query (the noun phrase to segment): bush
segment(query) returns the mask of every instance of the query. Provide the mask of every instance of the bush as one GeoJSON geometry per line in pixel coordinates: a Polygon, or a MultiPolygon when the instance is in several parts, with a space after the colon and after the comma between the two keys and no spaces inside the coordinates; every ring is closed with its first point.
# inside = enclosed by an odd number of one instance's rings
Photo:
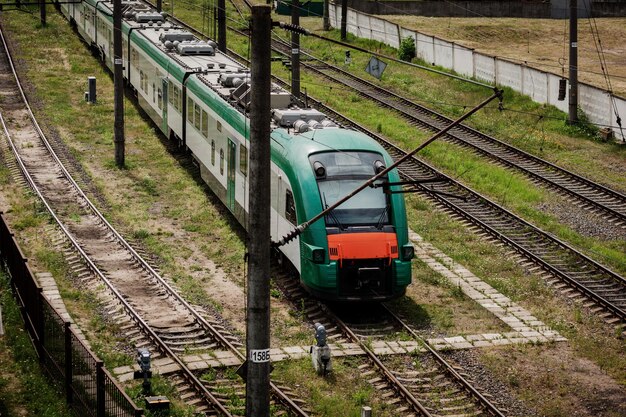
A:
{"type": "Polygon", "coordinates": [[[407,37],[402,40],[400,44],[399,53],[399,59],[410,62],[412,59],[416,57],[416,50],[415,41],[413,37],[407,37]]]}

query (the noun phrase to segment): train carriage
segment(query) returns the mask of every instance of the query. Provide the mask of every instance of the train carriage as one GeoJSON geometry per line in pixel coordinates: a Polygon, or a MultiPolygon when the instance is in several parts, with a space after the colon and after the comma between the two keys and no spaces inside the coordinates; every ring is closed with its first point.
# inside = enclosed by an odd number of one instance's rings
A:
{"type": "MultiPolygon", "coordinates": [[[[200,167],[202,178],[241,224],[246,228],[249,197],[248,177],[249,123],[246,113],[249,105],[250,79],[247,68],[218,51],[215,42],[201,40],[139,1],[124,1],[123,9],[124,76],[128,85],[136,92],[138,102],[163,133],[190,151],[200,167]]],[[[382,186],[384,182],[399,182],[398,171],[392,170],[378,182],[381,187],[367,188],[306,229],[302,235],[280,248],[282,254],[298,271],[302,285],[317,297],[339,301],[381,301],[401,296],[410,283],[413,248],[409,242],[404,200],[398,186],[382,186]]],[[[271,240],[278,241],[301,223],[313,217],[393,162],[382,147],[363,134],[337,126],[321,112],[293,105],[289,92],[273,84],[271,94],[272,122],[271,145],[271,240]]],[[[74,24],[82,37],[97,50],[107,66],[112,67],[112,1],[85,0],[81,3],[60,5],[62,12],[74,24]]]]}

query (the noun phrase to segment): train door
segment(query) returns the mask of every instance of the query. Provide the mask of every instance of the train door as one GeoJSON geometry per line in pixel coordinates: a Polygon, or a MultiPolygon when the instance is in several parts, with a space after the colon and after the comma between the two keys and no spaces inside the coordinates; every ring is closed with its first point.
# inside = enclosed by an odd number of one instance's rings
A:
{"type": "Polygon", "coordinates": [[[162,130],[166,135],[168,132],[168,81],[166,78],[162,78],[162,84],[161,97],[159,98],[162,108],[162,130]]]}
{"type": "Polygon", "coordinates": [[[228,145],[227,168],[227,206],[234,214],[235,210],[235,183],[236,161],[236,144],[230,139],[228,139],[228,145]]]}

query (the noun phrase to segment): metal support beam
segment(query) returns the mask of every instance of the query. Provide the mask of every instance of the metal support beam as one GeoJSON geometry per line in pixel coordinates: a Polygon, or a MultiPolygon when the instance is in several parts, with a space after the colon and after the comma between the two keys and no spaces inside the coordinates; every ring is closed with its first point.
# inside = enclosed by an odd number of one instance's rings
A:
{"type": "Polygon", "coordinates": [[[347,38],[347,13],[348,5],[347,7],[348,1],[346,0],[342,0],[341,17],[341,40],[346,40],[347,38]]]}
{"type": "Polygon", "coordinates": [[[330,0],[324,0],[323,13],[323,30],[328,32],[331,28],[330,23],[329,8],[329,4],[330,0]]]}
{"type": "Polygon", "coordinates": [[[47,25],[46,9],[46,5],[45,0],[40,0],[39,6],[40,8],[40,18],[41,26],[44,27],[47,25]]]}
{"type": "Polygon", "coordinates": [[[218,0],[217,14],[218,26],[218,47],[221,52],[226,53],[227,51],[226,32],[227,34],[226,15],[226,5],[225,0],[218,0]]]}
{"type": "Polygon", "coordinates": [[[577,0],[570,0],[570,9],[569,24],[570,36],[569,59],[569,111],[568,124],[576,124],[578,120],[577,114],[578,104],[578,78],[577,33],[577,0]]]}
{"type": "MultiPolygon", "coordinates": [[[[300,94],[300,34],[296,31],[292,31],[291,36],[291,91],[294,98],[299,100],[300,94]]],[[[292,0],[291,6],[292,10],[291,17],[291,22],[295,27],[299,26],[300,8],[300,0],[292,0]]]]}
{"type": "Polygon", "coordinates": [[[121,168],[125,166],[125,148],[124,125],[124,96],[122,46],[121,18],[122,10],[121,0],[114,0],[113,4],[114,8],[113,13],[113,37],[114,51],[113,55],[114,79],[114,133],[115,161],[117,166],[121,168]]]}

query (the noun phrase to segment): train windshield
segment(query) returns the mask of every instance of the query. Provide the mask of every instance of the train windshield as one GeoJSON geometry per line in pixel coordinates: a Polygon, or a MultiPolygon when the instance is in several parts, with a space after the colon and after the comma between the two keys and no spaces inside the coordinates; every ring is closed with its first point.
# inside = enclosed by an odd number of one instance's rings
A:
{"type": "MultiPolygon", "coordinates": [[[[316,177],[323,207],[327,208],[353,191],[360,186],[367,180],[375,175],[377,171],[385,168],[382,155],[372,152],[326,152],[312,155],[309,159],[316,177]]],[[[380,228],[384,225],[389,224],[389,201],[382,188],[374,188],[368,187],[358,193],[353,197],[329,213],[326,217],[326,225],[330,227],[338,227],[342,229],[352,226],[373,226],[380,228]]]]}

